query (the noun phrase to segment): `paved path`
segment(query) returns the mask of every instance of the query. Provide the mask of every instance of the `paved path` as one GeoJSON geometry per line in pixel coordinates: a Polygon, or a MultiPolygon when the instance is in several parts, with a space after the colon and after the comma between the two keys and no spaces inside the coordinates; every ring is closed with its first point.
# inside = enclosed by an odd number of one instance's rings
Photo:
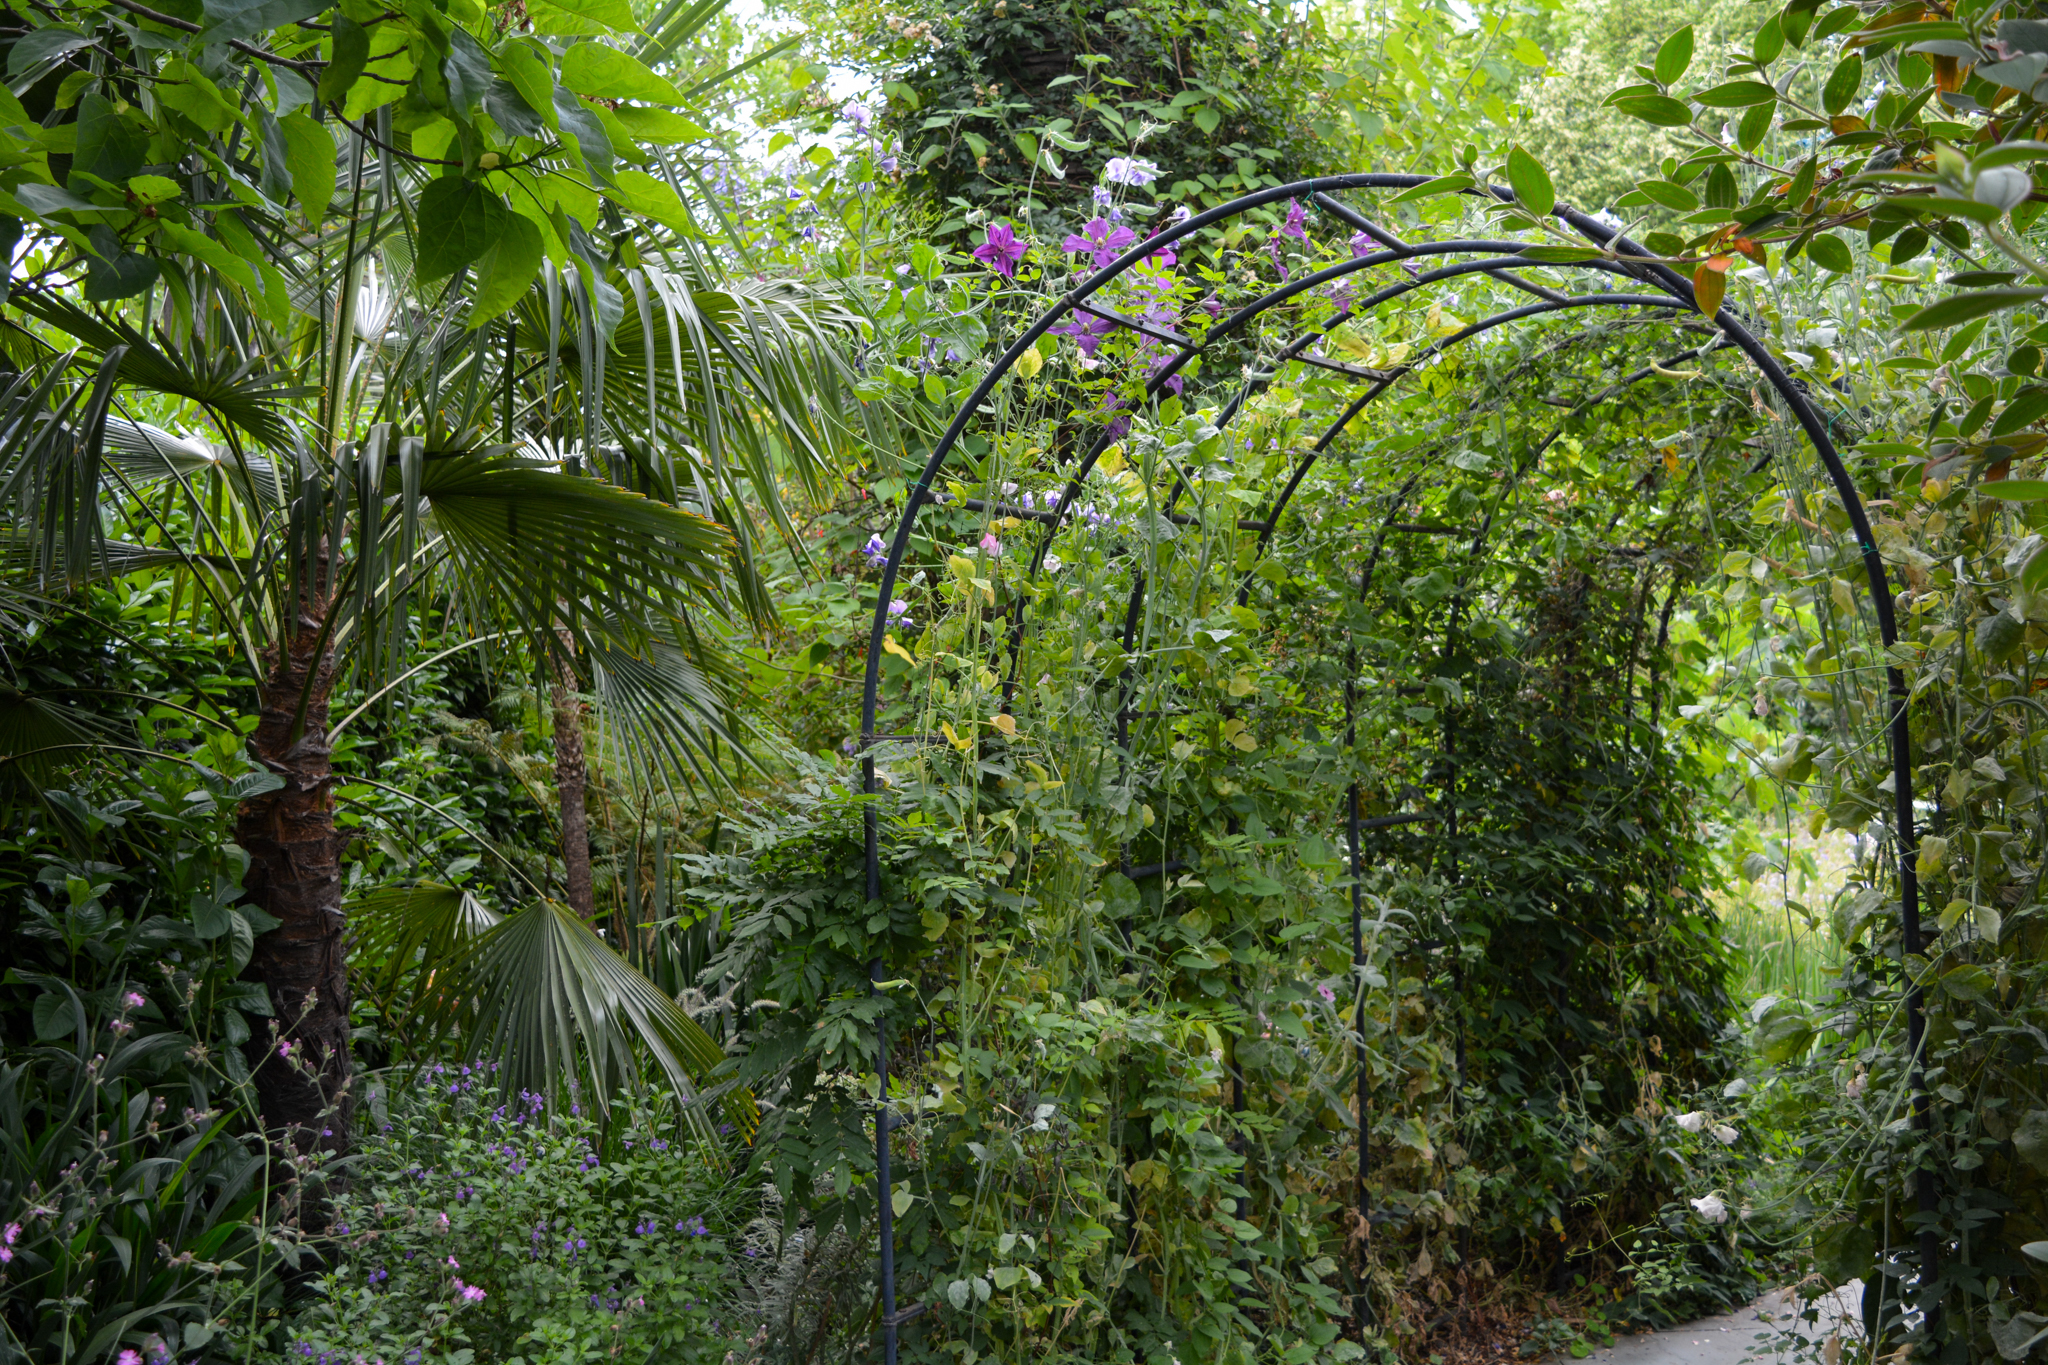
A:
{"type": "MultiPolygon", "coordinates": [[[[1586,1359],[1599,1365],[1740,1365],[1744,1360],[1775,1361],[1785,1358],[1774,1352],[1766,1354],[1760,1335],[1774,1336],[1779,1326],[1796,1317],[1802,1307],[1796,1297],[1783,1290],[1771,1292],[1743,1310],[1652,1334],[1618,1338],[1613,1348],[1597,1349],[1586,1359]]],[[[1808,1340],[1824,1341],[1841,1322],[1846,1336],[1860,1332],[1861,1284],[1852,1283],[1821,1302],[1818,1327],[1795,1324],[1808,1340]]]]}

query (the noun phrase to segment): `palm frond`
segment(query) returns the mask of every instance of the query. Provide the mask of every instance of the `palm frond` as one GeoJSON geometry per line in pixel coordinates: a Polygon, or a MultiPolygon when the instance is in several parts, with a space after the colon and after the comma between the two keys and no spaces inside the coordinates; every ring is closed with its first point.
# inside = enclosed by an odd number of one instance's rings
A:
{"type": "MultiPolygon", "coordinates": [[[[660,1079],[670,1087],[691,1119],[708,1133],[712,1122],[698,1087],[725,1058],[719,1044],[566,906],[544,899],[500,919],[459,888],[430,883],[375,891],[350,905],[358,959],[382,958],[367,979],[378,999],[395,999],[399,986],[412,982],[412,1002],[436,1037],[458,1037],[472,1058],[496,1062],[501,1087],[559,1096],[568,1077],[583,1076],[589,1098],[603,1108],[620,1085],[660,1079]]],[[[718,1101],[726,1122],[749,1134],[759,1121],[751,1095],[733,1091],[718,1101]]]]}
{"type": "Polygon", "coordinates": [[[180,357],[161,349],[126,321],[100,317],[66,298],[40,290],[21,289],[8,296],[18,307],[104,356],[125,347],[119,375],[124,382],[198,403],[275,450],[291,450],[292,436],[283,415],[283,402],[300,394],[279,375],[259,370],[257,357],[239,361],[232,353],[194,345],[191,356],[180,357]]]}
{"type": "Polygon", "coordinates": [[[675,638],[651,638],[639,649],[628,649],[601,639],[588,653],[599,745],[606,759],[635,773],[646,781],[660,781],[671,773],[681,773],[697,782],[717,786],[726,780],[716,760],[720,743],[737,759],[748,760],[733,699],[745,680],[733,652],[721,640],[705,638],[708,627],[686,620],[675,638]]]}
{"type": "Polygon", "coordinates": [[[452,570],[472,602],[496,611],[537,637],[546,632],[611,633],[628,649],[640,644],[647,622],[677,620],[693,607],[723,607],[723,564],[733,542],[728,530],[703,517],[620,488],[504,456],[465,452],[426,460],[418,485],[428,507],[427,526],[443,539],[452,570]]]}

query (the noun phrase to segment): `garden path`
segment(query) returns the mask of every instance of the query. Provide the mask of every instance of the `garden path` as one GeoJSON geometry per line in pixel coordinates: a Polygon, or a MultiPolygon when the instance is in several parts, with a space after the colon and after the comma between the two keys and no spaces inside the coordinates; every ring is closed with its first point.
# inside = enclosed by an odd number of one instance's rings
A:
{"type": "Polygon", "coordinates": [[[1782,1325],[1794,1326],[1806,1342],[1822,1342],[1839,1327],[1847,1337],[1860,1331],[1861,1283],[1852,1282],[1821,1301],[1818,1323],[1811,1326],[1794,1321],[1800,1306],[1789,1290],[1775,1290],[1737,1312],[1698,1321],[1656,1333],[1617,1339],[1614,1347],[1595,1350],[1587,1359],[1600,1365],[1741,1365],[1743,1361],[1775,1362],[1792,1360],[1791,1351],[1766,1350],[1767,1342],[1759,1339],[1782,1325]]]}

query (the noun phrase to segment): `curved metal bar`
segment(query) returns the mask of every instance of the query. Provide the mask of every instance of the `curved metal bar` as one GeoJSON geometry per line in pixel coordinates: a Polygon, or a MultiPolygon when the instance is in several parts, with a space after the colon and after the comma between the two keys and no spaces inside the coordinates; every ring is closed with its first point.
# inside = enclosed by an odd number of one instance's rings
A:
{"type": "MultiPolygon", "coordinates": [[[[863,793],[876,793],[874,746],[887,607],[916,521],[948,457],[978,410],[1023,353],[1060,320],[1134,264],[1209,226],[1265,205],[1306,196],[1321,204],[1332,191],[1414,188],[1429,177],[1359,172],[1273,186],[1195,215],[1139,243],[1061,297],[1010,345],[955,414],[910,490],[886,557],[870,634],[863,687],[861,737],[863,793]]],[[[1896,644],[1897,630],[1888,579],[1862,500],[1830,438],[1829,425],[1741,319],[1724,306],[1713,319],[1787,403],[1816,450],[1857,534],[1883,644],[1896,644]]],[[[1921,952],[1914,830],[1912,768],[1905,684],[1896,665],[1886,664],[1892,705],[1889,734],[1896,798],[1895,812],[1905,952],[1921,952]]],[[[1615,259],[1623,272],[1661,289],[1677,306],[1696,307],[1690,282],[1618,231],[1561,203],[1552,215],[1615,259]]],[[[1923,1069],[1924,1005],[1918,986],[1907,983],[1909,1045],[1915,1128],[1927,1132],[1931,1119],[1923,1069]]],[[[871,902],[881,899],[878,810],[870,803],[864,813],[866,891],[871,902]]],[[[888,1143],[893,1121],[885,1085],[875,1122],[881,1206],[889,1205],[888,1143]]],[[[1931,1225],[1920,1233],[1920,1286],[1931,1287],[1937,1268],[1937,1237],[1931,1225]]],[[[1291,283],[1293,295],[1366,264],[1342,263],[1291,283]]],[[[1599,302],[1668,307],[1673,303],[1618,294],[1564,302],[1564,306],[1592,306],[1599,302]]],[[[1930,1224],[1935,1210],[1931,1169],[1918,1172],[1918,1205],[1930,1224]]],[[[1370,264],[1425,254],[1447,254],[1439,244],[1400,245],[1370,264]]],[[[1260,537],[1263,547],[1306,470],[1292,477],[1260,537]]],[[[1558,309],[1557,300],[1486,319],[1487,327],[1558,309]]],[[[1197,352],[1190,346],[1147,385],[1150,397],[1197,352]]],[[[884,1359],[893,1365],[897,1344],[897,1314],[884,1312],[884,1359]]],[[[885,1215],[881,1256],[884,1283],[893,1282],[894,1250],[885,1215]]],[[[1467,193],[1512,203],[1510,190],[1487,185],[1467,193]]],[[[1213,337],[1219,339],[1265,309],[1238,313],[1213,337]]],[[[1346,421],[1392,383],[1389,377],[1354,405],[1346,421]]],[[[1078,474],[1057,509],[1063,517],[1078,489],[1078,474]]],[[[886,1076],[886,1033],[878,1028],[879,1060],[886,1076]]],[[[1085,463],[1089,468],[1109,443],[1103,440],[1085,463]]]]}
{"type": "Polygon", "coordinates": [[[1655,296],[1605,295],[1570,296],[1559,302],[1538,302],[1480,320],[1426,348],[1415,360],[1392,372],[1351,405],[1302,458],[1276,500],[1258,540],[1258,553],[1263,553],[1286,508],[1310,468],[1351,421],[1398,380],[1440,355],[1451,345],[1493,328],[1529,317],[1583,307],[1612,305],[1678,309],[1690,306],[1672,298],[1655,296]]]}

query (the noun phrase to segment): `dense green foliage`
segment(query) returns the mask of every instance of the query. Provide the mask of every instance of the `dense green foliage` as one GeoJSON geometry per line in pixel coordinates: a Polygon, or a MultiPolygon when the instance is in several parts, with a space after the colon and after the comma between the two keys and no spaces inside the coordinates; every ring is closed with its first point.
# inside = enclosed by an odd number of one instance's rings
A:
{"type": "Polygon", "coordinates": [[[1262,7],[814,6],[805,54],[678,3],[116,5],[38,9],[8,35],[0,204],[19,225],[0,379],[1,846],[0,1361],[803,1361],[872,1358],[890,1328],[908,1361],[1323,1362],[1567,1349],[1740,1302],[1771,1279],[1866,1284],[1860,1359],[2026,1359],[2048,1321],[2048,1112],[2041,1099],[2039,670],[2048,635],[2039,139],[2048,23],[1986,4],[1709,9],[1388,5],[1372,15],[1262,7]],[[1328,203],[1286,197],[1153,252],[990,381],[885,584],[887,544],[935,440],[1021,329],[1120,252],[1193,212],[1316,171],[1372,168],[1442,177],[1345,201],[1422,254],[1453,238],[1521,239],[1514,273],[1472,273],[1465,249],[1396,259],[1328,203]],[[1765,899],[1830,965],[1766,978],[1716,911],[1765,899]],[[1786,405],[1716,328],[1740,319],[1794,375],[1847,464],[1829,480],[1786,405]],[[1551,199],[1624,214],[1648,254],[1602,253],[1546,215],[1551,199]],[[1924,829],[1904,832],[1885,724],[1900,706],[1924,829]],[[1481,318],[1589,289],[1640,297],[1529,315],[1494,331],[1481,318]],[[888,1225],[899,1318],[885,1325],[875,1245],[888,1225]],[[874,670],[877,737],[860,749],[862,673],[874,670]],[[1849,841],[1824,867],[1794,833],[1849,841]],[[827,98],[849,68],[879,88],[827,98]]]}

